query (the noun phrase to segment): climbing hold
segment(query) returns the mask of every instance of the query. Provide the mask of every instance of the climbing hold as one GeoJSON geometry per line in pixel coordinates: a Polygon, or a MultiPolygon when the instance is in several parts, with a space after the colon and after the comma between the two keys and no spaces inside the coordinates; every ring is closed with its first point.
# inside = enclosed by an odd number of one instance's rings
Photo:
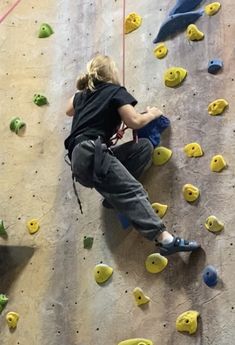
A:
{"type": "Polygon", "coordinates": [[[197,143],[191,143],[187,144],[184,148],[184,151],[188,157],[199,157],[203,156],[203,152],[201,146],[197,143]]]}
{"type": "Polygon", "coordinates": [[[177,319],[176,322],[176,327],[177,331],[182,332],[187,332],[190,334],[194,334],[197,330],[197,318],[198,318],[200,314],[196,311],[191,310],[181,314],[177,319]]]}
{"type": "Polygon", "coordinates": [[[224,228],[224,224],[220,221],[214,216],[212,215],[213,216],[209,216],[206,221],[205,224],[206,229],[210,231],[215,233],[218,232],[222,231],[224,228]]]}
{"type": "Polygon", "coordinates": [[[223,66],[223,61],[219,59],[212,59],[214,60],[210,60],[208,64],[208,72],[212,74],[216,74],[223,66]]]}
{"type": "Polygon", "coordinates": [[[27,222],[27,227],[30,234],[34,234],[35,233],[39,230],[40,226],[38,220],[36,219],[32,219],[27,222]]]}
{"type": "Polygon", "coordinates": [[[184,13],[188,12],[192,10],[200,4],[203,0],[177,0],[176,5],[170,10],[169,15],[169,16],[173,15],[177,13],[184,13]]]}
{"type": "Polygon", "coordinates": [[[167,55],[168,51],[168,50],[165,44],[164,43],[160,43],[155,47],[154,52],[155,57],[159,58],[157,59],[161,59],[163,58],[167,55]]]}
{"type": "Polygon", "coordinates": [[[119,343],[118,345],[153,345],[153,342],[150,340],[142,338],[135,338],[137,339],[133,339],[125,340],[119,343]]]}
{"type": "Polygon", "coordinates": [[[145,296],[142,289],[138,287],[137,287],[133,290],[133,294],[137,305],[139,306],[145,304],[147,304],[150,300],[151,299],[147,296],[145,296]]]}
{"type": "Polygon", "coordinates": [[[227,165],[225,160],[224,159],[222,155],[217,155],[213,157],[210,164],[210,168],[212,172],[219,172],[223,170],[227,165]]]}
{"type": "Polygon", "coordinates": [[[192,24],[190,24],[187,29],[186,34],[188,39],[192,41],[198,41],[203,39],[204,37],[204,33],[200,31],[196,25],[192,24]]]}
{"type": "Polygon", "coordinates": [[[224,99],[216,99],[216,100],[210,103],[208,107],[208,113],[211,115],[218,115],[222,114],[225,109],[228,105],[228,102],[224,99]]]}
{"type": "Polygon", "coordinates": [[[221,4],[219,2],[216,2],[209,4],[205,6],[205,13],[210,16],[211,16],[217,13],[221,7],[221,4]]]}
{"type": "Polygon", "coordinates": [[[146,260],[145,263],[146,268],[148,272],[153,273],[159,273],[164,270],[168,263],[168,259],[158,253],[154,253],[150,255],[149,255],[146,260]]]}
{"type": "Polygon", "coordinates": [[[39,34],[38,37],[41,38],[45,38],[51,36],[54,32],[52,28],[49,24],[43,23],[40,28],[39,30],[39,34]]]}
{"type": "Polygon", "coordinates": [[[10,129],[11,131],[16,133],[17,135],[22,136],[25,132],[26,128],[26,124],[23,121],[23,120],[18,117],[16,117],[12,119],[10,123],[10,129]]]}
{"type": "Polygon", "coordinates": [[[8,314],[7,312],[6,319],[7,323],[9,328],[16,328],[17,326],[17,325],[19,318],[19,314],[15,312],[9,312],[8,314]]]}
{"type": "Polygon", "coordinates": [[[2,294],[0,294],[0,315],[2,311],[8,302],[8,297],[6,295],[2,294]]]}
{"type": "Polygon", "coordinates": [[[203,280],[206,285],[210,287],[212,287],[216,285],[218,281],[218,275],[216,270],[213,266],[209,265],[203,270],[203,280]]]}
{"type": "Polygon", "coordinates": [[[186,201],[191,202],[193,202],[197,200],[200,194],[200,192],[198,188],[190,184],[185,184],[183,187],[183,195],[186,201]]]}
{"type": "Polygon", "coordinates": [[[155,44],[160,42],[164,42],[168,37],[178,32],[178,31],[186,29],[188,25],[193,23],[197,20],[202,16],[204,11],[202,10],[197,10],[199,11],[195,11],[184,13],[180,13],[169,16],[161,26],[157,35],[153,42],[155,44]]]}
{"type": "Polygon", "coordinates": [[[4,236],[8,234],[7,233],[4,226],[3,220],[0,219],[0,236],[4,236]]]}
{"type": "Polygon", "coordinates": [[[175,87],[179,85],[183,82],[187,75],[187,71],[183,68],[179,67],[171,67],[165,71],[164,76],[165,85],[168,87],[175,87]]]}
{"type": "Polygon", "coordinates": [[[168,207],[168,206],[163,204],[157,203],[153,203],[152,206],[157,215],[161,218],[163,218],[167,211],[168,207]]]}
{"type": "Polygon", "coordinates": [[[105,282],[112,276],[113,272],[113,268],[105,264],[98,264],[100,265],[96,265],[94,269],[94,275],[95,279],[98,284],[101,284],[105,282]]]}
{"type": "Polygon", "coordinates": [[[40,106],[48,104],[47,98],[45,96],[38,94],[34,94],[33,101],[36,105],[40,106]]]}
{"type": "Polygon", "coordinates": [[[154,148],[153,157],[153,161],[154,165],[155,165],[159,166],[164,164],[168,162],[172,155],[172,151],[170,149],[163,147],[159,147],[161,146],[154,148]]]}
{"type": "Polygon", "coordinates": [[[93,241],[94,241],[93,237],[87,237],[85,236],[83,240],[84,248],[87,249],[91,249],[93,245],[93,241]]]}
{"type": "Polygon", "coordinates": [[[138,129],[137,134],[138,134],[138,138],[146,138],[150,140],[154,148],[158,146],[160,142],[161,137],[161,133],[167,128],[170,126],[170,121],[166,116],[162,115],[160,117],[150,122],[142,128],[138,129]]]}
{"type": "Polygon", "coordinates": [[[125,34],[127,34],[139,28],[142,22],[142,20],[141,16],[134,12],[132,13],[130,13],[125,19],[125,34]]]}

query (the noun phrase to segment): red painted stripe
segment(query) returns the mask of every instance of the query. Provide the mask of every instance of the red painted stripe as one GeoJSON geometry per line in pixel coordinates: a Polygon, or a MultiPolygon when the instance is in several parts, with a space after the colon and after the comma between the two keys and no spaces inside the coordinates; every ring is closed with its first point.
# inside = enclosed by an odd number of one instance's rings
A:
{"type": "Polygon", "coordinates": [[[125,20],[126,4],[126,0],[123,0],[123,43],[122,41],[123,45],[123,59],[122,64],[123,64],[122,68],[123,72],[123,85],[125,85],[125,49],[126,51],[125,46],[125,20]]]}
{"type": "Polygon", "coordinates": [[[14,4],[7,10],[7,12],[0,16],[0,22],[1,24],[4,20],[14,9],[21,1],[22,0],[16,0],[14,4]]]}

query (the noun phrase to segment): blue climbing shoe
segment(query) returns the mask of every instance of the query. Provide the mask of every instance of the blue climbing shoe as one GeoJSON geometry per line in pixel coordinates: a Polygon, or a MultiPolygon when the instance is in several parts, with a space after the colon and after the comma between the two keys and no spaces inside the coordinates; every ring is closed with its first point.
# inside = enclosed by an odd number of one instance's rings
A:
{"type": "Polygon", "coordinates": [[[108,199],[104,199],[102,202],[103,207],[107,208],[108,209],[113,209],[113,206],[106,200],[108,199]]]}
{"type": "Polygon", "coordinates": [[[171,243],[163,245],[161,243],[160,248],[160,254],[164,256],[170,255],[175,253],[178,252],[191,252],[196,250],[200,248],[200,245],[195,241],[188,241],[178,237],[174,237],[174,239],[171,243]]]}

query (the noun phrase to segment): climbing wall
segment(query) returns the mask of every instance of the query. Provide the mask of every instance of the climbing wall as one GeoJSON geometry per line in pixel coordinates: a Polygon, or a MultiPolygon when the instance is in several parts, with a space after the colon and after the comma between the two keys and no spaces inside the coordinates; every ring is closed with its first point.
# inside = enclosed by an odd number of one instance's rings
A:
{"type": "Polygon", "coordinates": [[[129,0],[65,1],[21,1],[5,19],[4,15],[15,2],[11,0],[0,3],[1,58],[0,68],[1,140],[1,204],[0,217],[3,221],[8,235],[0,238],[0,293],[6,294],[10,300],[0,315],[0,339],[2,345],[49,345],[65,344],[74,345],[106,344],[115,345],[126,339],[141,337],[151,339],[155,345],[201,344],[226,345],[234,343],[234,307],[235,303],[233,270],[234,264],[234,203],[235,179],[234,147],[235,124],[233,116],[235,81],[233,38],[235,34],[234,6],[232,0],[224,0],[220,11],[213,17],[203,15],[196,23],[205,36],[201,42],[189,42],[183,32],[166,42],[169,52],[165,59],[157,60],[153,54],[153,40],[174,1],[170,0],[133,2],[129,0]],[[143,111],[147,105],[158,105],[171,120],[171,126],[162,137],[162,145],[173,150],[172,159],[165,165],[151,168],[143,179],[151,201],[169,205],[164,221],[169,230],[187,238],[193,238],[202,244],[202,250],[192,255],[182,254],[171,256],[165,270],[159,274],[151,274],[146,271],[144,263],[147,256],[157,250],[153,244],[142,238],[134,231],[123,230],[115,212],[102,208],[100,196],[93,190],[78,187],[84,212],[81,216],[73,191],[70,169],[64,162],[63,140],[69,133],[71,119],[64,116],[66,100],[74,93],[76,76],[83,70],[87,61],[98,51],[113,56],[119,65],[121,76],[125,76],[126,87],[139,101],[138,110],[143,111]],[[175,322],[178,315],[190,309],[200,312],[198,331],[190,336],[175,331],[175,322]],[[186,80],[179,88],[166,88],[162,80],[166,68],[179,65],[189,71],[186,80]],[[143,22],[139,29],[126,36],[124,46],[122,26],[124,4],[126,14],[134,11],[141,15],[143,22]],[[93,267],[100,263],[109,264],[114,270],[112,278],[101,287],[93,278],[93,267]],[[219,275],[218,284],[212,289],[202,282],[202,270],[209,264],[215,266],[219,275]],[[218,98],[225,98],[229,103],[229,108],[220,116],[210,116],[207,111],[208,104],[218,98]],[[188,204],[182,196],[182,188],[188,182],[200,188],[200,198],[196,203],[188,204]],[[224,224],[224,230],[217,235],[207,231],[204,224],[209,215],[216,215],[224,224]],[[186,157],[182,147],[191,142],[199,142],[205,155],[197,159],[186,157]],[[220,173],[210,172],[210,159],[217,154],[222,154],[229,166],[220,173]],[[17,115],[28,125],[22,138],[9,130],[10,120],[17,115]],[[139,285],[151,300],[149,304],[141,308],[135,305],[132,290],[139,285]],[[223,71],[214,76],[207,72],[208,61],[219,57],[224,63],[223,71]],[[20,317],[16,330],[9,331],[5,318],[9,311],[18,312],[20,317]],[[49,38],[39,39],[38,33],[41,23],[48,23],[55,31],[49,38]],[[40,230],[33,235],[29,234],[25,223],[34,218],[39,220],[40,230]],[[35,92],[47,96],[49,104],[39,108],[32,101],[35,92]],[[94,236],[93,248],[89,250],[83,248],[83,236],[94,236]]]}

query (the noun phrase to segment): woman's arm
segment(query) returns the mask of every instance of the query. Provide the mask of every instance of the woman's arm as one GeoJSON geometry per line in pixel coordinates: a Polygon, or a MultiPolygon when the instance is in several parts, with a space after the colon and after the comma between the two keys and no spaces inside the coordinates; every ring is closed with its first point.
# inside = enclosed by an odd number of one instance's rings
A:
{"type": "Polygon", "coordinates": [[[126,105],[120,107],[118,110],[119,113],[123,122],[130,128],[135,130],[143,127],[153,120],[163,115],[162,111],[155,107],[147,107],[147,109],[146,113],[142,114],[136,112],[133,106],[129,104],[126,105]]]}
{"type": "Polygon", "coordinates": [[[75,110],[73,106],[73,104],[74,96],[70,98],[67,104],[66,110],[66,114],[67,116],[71,116],[71,117],[75,115],[75,110]]]}

